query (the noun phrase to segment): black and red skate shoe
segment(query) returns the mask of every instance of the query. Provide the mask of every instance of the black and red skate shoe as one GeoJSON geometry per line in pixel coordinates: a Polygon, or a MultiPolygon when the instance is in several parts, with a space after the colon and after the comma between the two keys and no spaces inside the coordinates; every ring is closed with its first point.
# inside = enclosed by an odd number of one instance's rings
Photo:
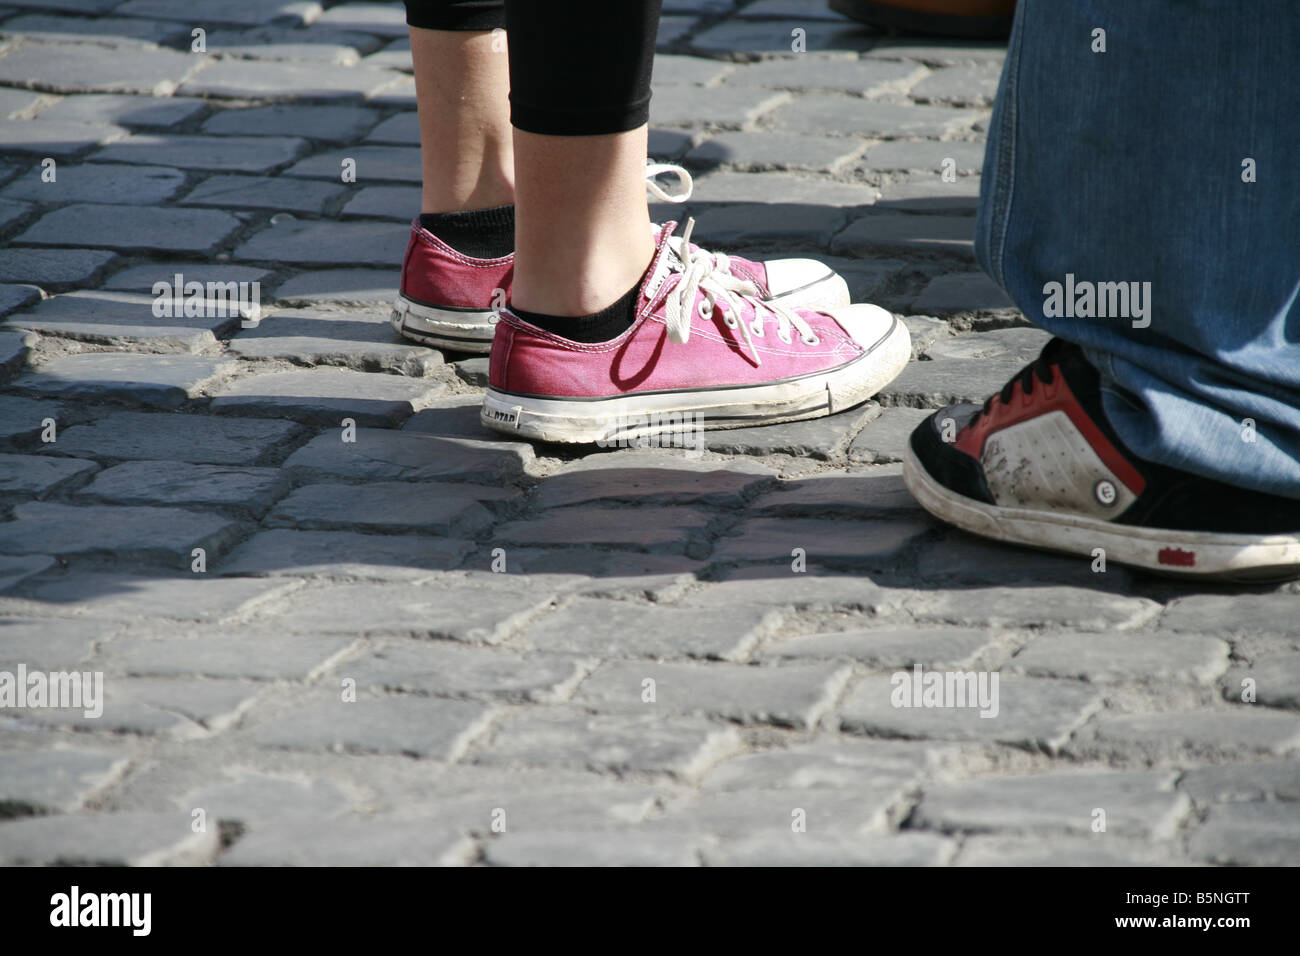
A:
{"type": "Polygon", "coordinates": [[[1300,576],[1300,500],[1252,491],[1146,461],[1128,451],[1108,423],[1102,409],[1098,375],[1077,345],[1053,338],[1041,355],[982,405],[957,404],[938,411],[914,430],[905,454],[904,475],[909,490],[930,513],[969,532],[1010,543],[1088,556],[1100,547],[1108,560],[1161,573],[1245,581],[1281,580],[1300,576]]]}

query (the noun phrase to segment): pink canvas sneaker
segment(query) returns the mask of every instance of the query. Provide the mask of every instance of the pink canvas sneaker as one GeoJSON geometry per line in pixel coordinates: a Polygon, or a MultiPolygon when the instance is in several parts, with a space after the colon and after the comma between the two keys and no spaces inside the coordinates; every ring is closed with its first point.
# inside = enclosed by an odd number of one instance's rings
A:
{"type": "Polygon", "coordinates": [[[716,429],[812,418],[835,413],[865,401],[902,371],[911,353],[907,328],[886,310],[865,303],[822,311],[788,307],[760,299],[756,284],[720,269],[716,257],[689,244],[690,222],[680,243],[671,238],[677,223],[668,223],[660,232],[654,258],[639,291],[636,321],[620,336],[602,343],[578,343],[527,324],[505,307],[496,328],[481,421],[495,430],[545,441],[614,443],[652,436],[683,427],[716,429]],[[690,250],[684,261],[676,249],[690,250]]]}
{"type": "MultiPolygon", "coordinates": [[[[495,259],[477,259],[457,252],[422,226],[416,218],[404,257],[399,292],[392,310],[392,325],[403,336],[429,346],[486,355],[490,349],[499,309],[510,299],[514,254],[495,259]]],[[[753,284],[757,296],[790,308],[830,309],[850,303],[850,294],[845,280],[823,263],[813,259],[791,258],[760,262],[713,252],[716,272],[753,284]]],[[[647,167],[647,186],[664,201],[681,202],[690,196],[691,180],[686,170],[671,164],[653,164],[647,167]],[[665,174],[676,175],[683,184],[681,192],[671,195],[655,185],[653,176],[665,174]]],[[[682,256],[681,238],[672,239],[674,251],[682,256]]],[[[691,246],[692,254],[703,251],[691,246]]]]}
{"type": "Polygon", "coordinates": [[[508,299],[512,286],[514,254],[492,259],[477,259],[459,253],[421,226],[418,217],[414,222],[403,261],[399,292],[390,318],[396,331],[408,339],[438,348],[485,355],[490,349],[498,311],[508,299]]]}

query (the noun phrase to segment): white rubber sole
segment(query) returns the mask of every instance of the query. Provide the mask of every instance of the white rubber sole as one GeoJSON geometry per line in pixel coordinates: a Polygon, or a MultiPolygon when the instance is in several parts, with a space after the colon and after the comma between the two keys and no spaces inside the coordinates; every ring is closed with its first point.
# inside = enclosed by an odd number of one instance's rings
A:
{"type": "Polygon", "coordinates": [[[988,504],[953,492],[931,477],[914,455],[909,443],[905,450],[903,475],[908,490],[929,513],[963,530],[999,541],[1094,559],[1101,548],[1107,561],[1166,575],[1247,582],[1279,581],[1300,576],[1300,537],[1291,535],[1255,535],[1165,530],[1117,524],[1086,516],[988,504]]]}
{"type": "Polygon", "coordinates": [[[474,354],[489,354],[498,318],[495,311],[472,311],[447,309],[419,304],[399,295],[393,305],[391,319],[394,329],[404,337],[420,344],[453,351],[474,354]]]}
{"type": "Polygon", "coordinates": [[[481,420],[486,427],[515,436],[548,442],[620,444],[660,435],[680,436],[684,432],[732,428],[816,418],[851,408],[873,396],[901,372],[910,358],[911,344],[906,327],[896,317],[889,330],[870,350],[849,363],[827,372],[761,385],[663,391],[594,399],[552,398],[515,395],[488,388],[481,411],[481,420]]]}

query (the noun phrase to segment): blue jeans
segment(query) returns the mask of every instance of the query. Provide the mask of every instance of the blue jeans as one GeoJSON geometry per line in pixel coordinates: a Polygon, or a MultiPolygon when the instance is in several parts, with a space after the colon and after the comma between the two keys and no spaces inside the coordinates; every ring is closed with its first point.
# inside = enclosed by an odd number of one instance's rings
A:
{"type": "Polygon", "coordinates": [[[1082,347],[1101,373],[1103,410],[1124,443],[1141,458],[1255,490],[1300,498],[1300,79],[1300,0],[1020,0],[991,126],[983,173],[976,242],[978,260],[1033,323],[1082,347]]]}

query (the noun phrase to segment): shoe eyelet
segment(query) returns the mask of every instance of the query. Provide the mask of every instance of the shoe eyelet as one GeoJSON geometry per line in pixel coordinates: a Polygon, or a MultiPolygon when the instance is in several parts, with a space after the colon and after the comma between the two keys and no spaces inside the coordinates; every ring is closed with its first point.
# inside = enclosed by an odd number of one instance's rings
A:
{"type": "Polygon", "coordinates": [[[739,327],[739,322],[735,316],[730,312],[726,312],[723,317],[723,322],[728,328],[735,329],[739,327]]]}
{"type": "Polygon", "coordinates": [[[709,304],[707,300],[702,298],[699,301],[697,309],[700,318],[707,320],[711,318],[713,314],[713,309],[709,304]]]}
{"type": "Polygon", "coordinates": [[[755,337],[763,337],[765,334],[765,329],[763,323],[757,320],[750,325],[750,330],[755,337]]]}
{"type": "Polygon", "coordinates": [[[820,338],[814,333],[810,333],[809,335],[801,337],[801,341],[807,346],[816,346],[820,344],[820,338]]]}
{"type": "Polygon", "coordinates": [[[778,332],[778,337],[782,343],[788,345],[792,344],[792,339],[788,333],[778,332]]]}

